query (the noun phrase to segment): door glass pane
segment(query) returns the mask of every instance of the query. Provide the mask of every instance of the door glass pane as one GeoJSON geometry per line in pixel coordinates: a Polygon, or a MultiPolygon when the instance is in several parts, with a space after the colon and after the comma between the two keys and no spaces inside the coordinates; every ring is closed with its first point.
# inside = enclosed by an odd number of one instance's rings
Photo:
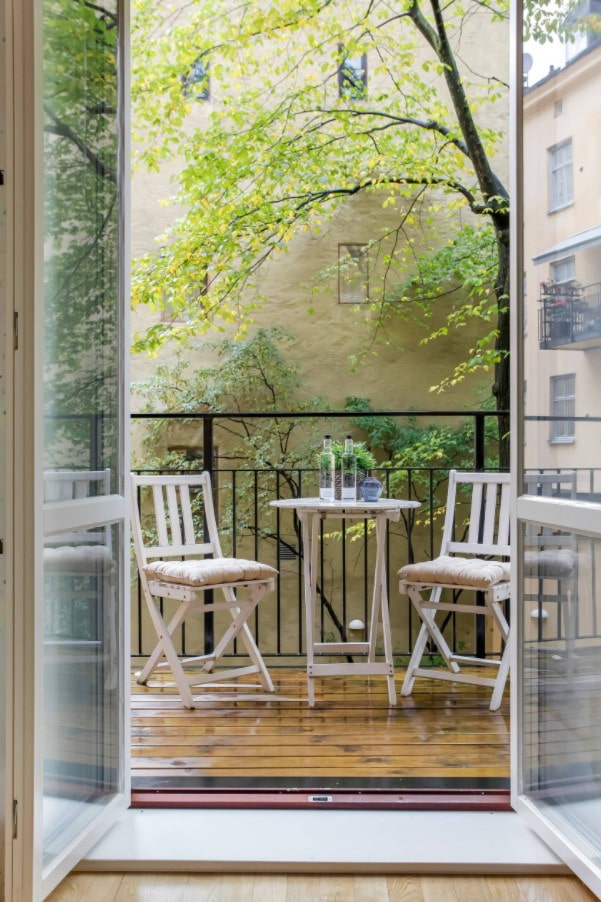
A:
{"type": "Polygon", "coordinates": [[[45,623],[44,628],[44,785],[43,819],[44,864],[56,856],[119,790],[119,685],[117,608],[120,526],[115,525],[49,537],[44,550],[45,623]]]}
{"type": "Polygon", "coordinates": [[[117,0],[88,3],[44,0],[44,86],[45,256],[44,279],[45,341],[45,466],[50,469],[95,470],[110,468],[113,492],[117,490],[119,350],[118,317],[119,215],[117,176],[117,0]]]}
{"type": "Polygon", "coordinates": [[[97,0],[93,3],[64,0],[43,0],[44,205],[44,501],[59,512],[62,535],[46,535],[44,552],[43,731],[43,864],[49,874],[68,846],[123,789],[119,765],[122,737],[119,707],[119,573],[122,524],[98,527],[93,499],[120,492],[120,296],[118,146],[118,0],[97,0]],[[74,519],[83,499],[88,500],[86,523],[74,519]]]}
{"type": "Polygon", "coordinates": [[[601,216],[598,204],[590,202],[601,191],[601,173],[597,161],[601,124],[588,113],[597,106],[601,77],[601,34],[589,3],[578,4],[564,21],[559,21],[554,6],[534,4],[525,9],[523,121],[523,175],[522,188],[524,216],[523,261],[525,319],[529,325],[524,339],[525,423],[524,465],[530,471],[577,473],[575,491],[578,500],[601,499],[601,468],[598,461],[601,436],[601,393],[598,386],[601,373],[601,216]]]}
{"type": "Polygon", "coordinates": [[[601,122],[589,113],[597,108],[601,77],[601,34],[593,3],[553,4],[524,4],[523,86],[523,146],[519,155],[523,170],[516,221],[523,219],[523,270],[516,282],[523,287],[524,320],[522,385],[516,393],[525,410],[518,446],[522,467],[522,493],[545,497],[544,505],[518,500],[518,510],[531,517],[537,508],[548,526],[523,521],[518,524],[524,542],[521,583],[516,601],[518,637],[519,767],[516,806],[573,867],[578,862],[580,876],[599,889],[601,793],[601,585],[601,508],[601,390],[601,211],[595,199],[601,190],[601,170],[597,162],[601,122]],[[587,536],[553,527],[554,522],[581,522],[587,536]]]}
{"type": "Polygon", "coordinates": [[[561,23],[547,5],[529,7],[525,12],[523,122],[524,292],[525,320],[529,324],[524,337],[525,427],[524,462],[526,470],[576,473],[575,496],[578,500],[601,499],[599,452],[601,437],[601,394],[598,383],[601,373],[601,218],[598,205],[590,201],[601,191],[601,171],[596,160],[601,124],[587,114],[597,106],[601,81],[601,33],[591,17],[591,4],[581,4],[561,23]]]}
{"type": "Polygon", "coordinates": [[[594,856],[601,854],[599,823],[601,814],[601,541],[565,532],[524,523],[525,561],[522,589],[522,633],[524,638],[522,700],[523,722],[522,767],[524,790],[543,810],[546,816],[570,835],[577,829],[588,846],[594,847],[594,856]]]}

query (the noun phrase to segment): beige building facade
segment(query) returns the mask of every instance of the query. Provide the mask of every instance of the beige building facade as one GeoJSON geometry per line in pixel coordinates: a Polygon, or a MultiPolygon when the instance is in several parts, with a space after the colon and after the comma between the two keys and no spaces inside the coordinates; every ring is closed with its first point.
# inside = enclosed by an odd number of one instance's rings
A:
{"type": "Polygon", "coordinates": [[[601,424],[595,421],[593,400],[599,395],[598,371],[601,364],[601,176],[598,163],[597,139],[601,133],[601,113],[598,102],[598,82],[601,72],[601,44],[594,42],[565,64],[553,67],[549,74],[524,92],[524,211],[536,227],[526,230],[523,261],[525,304],[524,333],[524,354],[527,467],[579,470],[580,490],[589,492],[591,478],[599,492],[597,477],[601,424]]]}

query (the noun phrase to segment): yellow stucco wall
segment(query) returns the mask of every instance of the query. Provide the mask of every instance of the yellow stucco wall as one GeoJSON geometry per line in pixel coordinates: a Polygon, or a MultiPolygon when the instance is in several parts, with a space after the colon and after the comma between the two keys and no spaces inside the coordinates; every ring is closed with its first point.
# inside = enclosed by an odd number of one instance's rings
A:
{"type": "MultiPolygon", "coordinates": [[[[261,289],[268,300],[255,317],[257,325],[279,324],[296,336],[293,358],[299,366],[305,395],[325,395],[333,405],[342,405],[348,395],[368,396],[379,409],[472,407],[488,394],[492,378],[482,373],[440,396],[429,393],[430,387],[440,382],[466,354],[483,327],[477,322],[425,347],[419,344],[431,326],[401,320],[390,330],[391,346],[371,345],[374,314],[366,306],[358,309],[337,303],[337,280],[333,277],[319,294],[311,294],[312,281],[323,268],[336,266],[339,243],[365,243],[379,236],[384,226],[394,224],[393,210],[382,210],[381,200],[363,195],[341,205],[332,221],[320,237],[300,236],[293,241],[287,254],[281,254],[264,266],[261,289]],[[377,351],[377,355],[370,354],[353,369],[348,359],[368,349],[377,351]]],[[[177,174],[178,164],[172,161],[158,174],[134,173],[132,191],[132,240],[134,256],[147,252],[178,211],[160,203],[174,191],[170,178],[177,174]]],[[[508,67],[508,29],[503,23],[491,26],[486,15],[479,14],[467,19],[452,40],[460,42],[459,60],[469,78],[471,72],[506,80],[508,67]],[[488,39],[483,41],[483,27],[488,39]]],[[[153,374],[158,360],[171,360],[174,351],[167,347],[155,358],[135,354],[132,363],[133,380],[153,374]]],[[[508,106],[500,101],[492,108],[477,114],[481,122],[507,133],[508,106]]],[[[199,124],[219,99],[222,86],[211,83],[211,101],[194,105],[189,126],[199,124]]],[[[133,316],[133,331],[141,330],[160,319],[160,314],[138,309],[133,316]]],[[[441,244],[470,213],[464,212],[454,221],[440,217],[439,237],[441,244]]],[[[506,184],[508,141],[502,141],[495,167],[506,184]]],[[[199,337],[198,346],[189,353],[190,358],[206,364],[210,359],[199,337]]],[[[378,272],[373,268],[369,278],[372,293],[378,294],[378,272]]],[[[370,79],[369,91],[377,92],[377,78],[370,79]]],[[[419,248],[420,232],[411,232],[419,248]]],[[[432,322],[442,322],[442,315],[432,322]]]]}

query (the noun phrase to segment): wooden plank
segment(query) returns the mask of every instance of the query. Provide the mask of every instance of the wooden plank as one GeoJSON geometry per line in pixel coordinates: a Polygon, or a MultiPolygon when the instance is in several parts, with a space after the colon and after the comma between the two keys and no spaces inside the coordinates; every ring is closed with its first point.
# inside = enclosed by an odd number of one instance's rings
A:
{"type": "MultiPolygon", "coordinates": [[[[265,770],[258,768],[233,774],[230,768],[216,768],[207,773],[204,769],[192,768],[176,770],[170,767],[162,768],[145,768],[140,776],[161,778],[161,788],[165,786],[164,780],[171,775],[175,777],[191,777],[201,781],[205,777],[229,779],[239,778],[283,778],[292,780],[303,779],[326,779],[330,780],[351,779],[364,780],[380,778],[419,778],[429,779],[432,775],[432,767],[418,767],[401,769],[388,767],[372,768],[368,774],[365,767],[349,767],[338,764],[335,768],[321,769],[312,766],[304,770],[296,768],[283,768],[271,765],[265,770]]],[[[439,767],[436,771],[437,778],[468,778],[476,776],[471,768],[459,769],[455,766],[446,768],[439,767]]],[[[490,778],[501,779],[506,775],[497,768],[481,767],[476,774],[481,778],[490,778]]]]}
{"type": "MultiPolygon", "coordinates": [[[[298,744],[292,747],[277,747],[277,761],[292,764],[299,759],[305,764],[309,761],[314,761],[318,766],[323,762],[335,763],[342,756],[347,756],[363,763],[395,762],[401,766],[415,762],[416,756],[421,761],[435,766],[439,763],[452,764],[457,756],[445,746],[428,747],[427,753],[418,754],[401,746],[385,746],[385,752],[375,751],[369,752],[358,742],[354,745],[343,744],[314,747],[298,744]]],[[[242,766],[246,759],[266,758],[270,760],[274,758],[273,746],[263,744],[237,749],[221,749],[200,744],[195,746],[186,745],[172,746],[149,745],[132,750],[132,761],[140,761],[148,758],[165,760],[174,759],[182,760],[189,756],[226,762],[231,761],[232,766],[242,766]]],[[[495,764],[499,759],[498,750],[494,748],[473,746],[464,748],[461,753],[462,765],[495,764]]],[[[590,760],[589,756],[576,755],[576,762],[590,760]]]]}
{"type": "MultiPolygon", "coordinates": [[[[358,739],[356,729],[347,729],[336,734],[303,732],[301,736],[291,728],[287,735],[274,729],[267,731],[253,730],[250,735],[243,732],[217,736],[194,732],[188,728],[183,738],[179,729],[169,728],[169,733],[164,727],[158,730],[132,737],[132,748],[146,748],[150,745],[164,747],[176,745],[186,740],[188,745],[201,744],[205,747],[219,749],[226,755],[231,748],[237,753],[248,747],[254,747],[258,744],[271,743],[277,738],[279,748],[296,747],[301,741],[310,746],[319,746],[322,750],[330,745],[339,747],[349,743],[360,744],[362,748],[381,747],[383,737],[388,738],[384,732],[370,732],[369,736],[362,736],[358,739]]],[[[469,735],[435,735],[430,742],[430,747],[445,747],[461,745],[466,748],[489,746],[495,748],[506,745],[506,739],[488,737],[484,734],[476,735],[470,740],[469,735]]],[[[388,739],[387,748],[410,748],[424,745],[418,730],[413,733],[388,739]]],[[[65,745],[71,746],[71,740],[66,740],[65,745]]]]}

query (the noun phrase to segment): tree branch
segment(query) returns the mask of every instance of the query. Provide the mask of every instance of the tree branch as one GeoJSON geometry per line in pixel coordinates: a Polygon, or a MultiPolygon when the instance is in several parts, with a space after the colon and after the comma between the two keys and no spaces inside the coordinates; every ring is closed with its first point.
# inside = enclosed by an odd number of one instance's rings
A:
{"type": "Polygon", "coordinates": [[[464,154],[469,157],[469,150],[464,141],[453,135],[452,130],[433,119],[423,120],[411,117],[403,117],[381,111],[371,110],[346,109],[341,111],[320,107],[301,111],[302,115],[310,113],[322,113],[333,117],[330,121],[334,121],[345,116],[350,116],[354,118],[370,117],[389,120],[387,124],[367,129],[359,134],[368,135],[375,131],[381,131],[395,125],[409,125],[425,130],[433,131],[445,137],[464,154]]]}
{"type": "Polygon", "coordinates": [[[116,184],[116,173],[105,165],[100,158],[76,133],[69,125],[61,121],[54,113],[51,109],[48,104],[44,104],[44,108],[46,115],[53,121],[44,125],[44,132],[65,138],[77,147],[92,166],[97,174],[102,178],[105,178],[111,182],[116,184]]]}
{"type": "Polygon", "coordinates": [[[491,216],[500,215],[507,217],[507,206],[504,202],[502,213],[499,203],[493,198],[502,198],[505,203],[508,197],[507,191],[491,167],[472,114],[453,52],[450,46],[442,11],[438,0],[430,0],[435,22],[434,29],[426,19],[417,0],[413,0],[409,10],[409,14],[416,27],[436,54],[443,67],[444,76],[465,142],[484,197],[488,204],[486,210],[491,216]],[[497,215],[496,207],[500,207],[497,215]]]}

